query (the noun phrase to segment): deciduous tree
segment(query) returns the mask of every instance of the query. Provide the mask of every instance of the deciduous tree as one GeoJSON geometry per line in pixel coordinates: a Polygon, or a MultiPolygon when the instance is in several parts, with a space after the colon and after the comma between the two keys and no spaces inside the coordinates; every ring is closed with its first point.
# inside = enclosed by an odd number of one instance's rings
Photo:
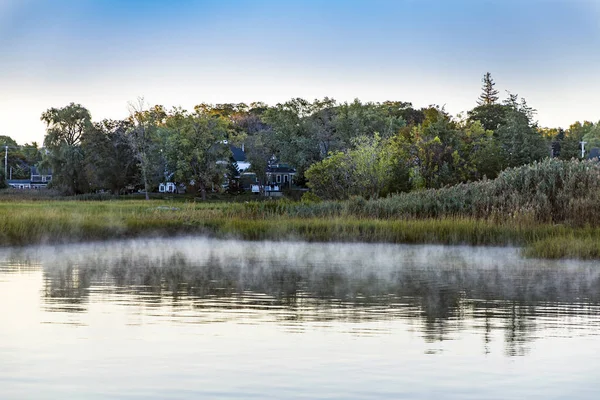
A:
{"type": "Polygon", "coordinates": [[[88,183],[84,171],[84,154],[80,145],[83,135],[91,128],[91,116],[89,110],[78,104],[72,103],[62,108],[51,108],[42,114],[41,119],[47,126],[47,133],[44,141],[44,145],[48,151],[46,155],[48,163],[53,170],[53,185],[58,187],[68,194],[83,193],[88,190],[88,183]]]}

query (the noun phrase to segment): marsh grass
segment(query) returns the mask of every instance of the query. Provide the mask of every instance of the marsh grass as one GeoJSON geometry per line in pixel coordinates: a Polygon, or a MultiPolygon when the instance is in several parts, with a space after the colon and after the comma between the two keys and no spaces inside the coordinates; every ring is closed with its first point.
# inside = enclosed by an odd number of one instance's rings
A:
{"type": "Polygon", "coordinates": [[[541,162],[503,171],[496,179],[461,184],[444,188],[403,193],[379,199],[371,200],[355,197],[343,202],[290,202],[262,203],[252,202],[234,210],[239,215],[252,218],[264,218],[272,216],[307,217],[358,217],[380,219],[472,218],[499,221],[511,220],[526,224],[537,223],[564,223],[574,226],[597,224],[596,220],[600,212],[600,163],[587,161],[547,159],[541,162]]]}
{"type": "Polygon", "coordinates": [[[116,239],[137,236],[166,236],[194,234],[251,240],[286,240],[411,243],[524,246],[524,255],[532,257],[555,258],[600,258],[600,225],[596,220],[600,212],[600,167],[597,163],[570,161],[548,160],[543,162],[505,171],[496,180],[471,183],[441,189],[407,193],[376,200],[367,200],[357,197],[344,202],[292,201],[198,202],[161,197],[148,201],[130,199],[123,201],[111,198],[66,200],[53,194],[33,194],[18,201],[15,192],[0,195],[0,246],[116,239]]]}
{"type": "MultiPolygon", "coordinates": [[[[232,215],[232,205],[225,203],[167,203],[160,201],[104,201],[100,202],[62,201],[48,202],[26,201],[21,203],[0,202],[0,245],[23,245],[43,243],[62,243],[83,241],[116,239],[139,236],[168,236],[192,234],[201,234],[215,237],[251,240],[287,240],[365,242],[462,244],[471,245],[504,245],[529,246],[526,255],[542,257],[577,257],[577,251],[542,253],[549,248],[566,248],[558,246],[565,237],[572,242],[585,238],[588,247],[600,240],[600,229],[589,227],[576,228],[562,225],[523,223],[512,220],[501,222],[469,218],[405,219],[388,220],[359,217],[335,217],[321,218],[309,217],[245,218],[232,215]],[[552,247],[537,243],[553,243],[552,247]]],[[[585,257],[600,256],[600,249],[595,253],[587,251],[585,257]]]]}
{"type": "Polygon", "coordinates": [[[559,259],[600,259],[600,237],[591,235],[587,236],[574,234],[568,234],[570,235],[549,237],[531,243],[523,249],[523,255],[534,258],[559,259]]]}

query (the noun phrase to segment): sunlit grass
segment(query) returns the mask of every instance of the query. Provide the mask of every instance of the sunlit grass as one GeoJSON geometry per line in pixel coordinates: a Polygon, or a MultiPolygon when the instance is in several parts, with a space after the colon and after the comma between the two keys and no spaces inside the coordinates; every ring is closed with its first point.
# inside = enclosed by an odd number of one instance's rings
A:
{"type": "Polygon", "coordinates": [[[525,256],[537,258],[558,259],[600,259],[600,238],[596,235],[577,235],[576,231],[574,234],[559,236],[549,237],[533,242],[526,247],[523,252],[525,256]]]}
{"type": "Polygon", "coordinates": [[[115,239],[138,236],[166,236],[195,234],[251,240],[276,240],[293,239],[315,241],[461,244],[472,245],[512,245],[524,247],[524,254],[533,257],[556,258],[600,258],[600,225],[596,220],[600,212],[600,164],[588,162],[547,160],[543,162],[503,171],[496,180],[486,180],[439,189],[399,194],[382,199],[368,200],[358,197],[343,201],[316,202],[266,201],[233,202],[229,201],[195,202],[193,197],[153,195],[151,202],[130,197],[120,198],[104,194],[83,195],[70,200],[49,191],[0,191],[0,246],[115,239]]]}
{"type": "MultiPolygon", "coordinates": [[[[472,245],[507,245],[526,246],[525,255],[537,257],[561,258],[565,257],[600,258],[600,229],[589,227],[573,227],[510,219],[505,221],[456,217],[413,219],[384,219],[344,216],[320,217],[294,217],[270,214],[249,216],[238,215],[241,205],[226,203],[180,203],[161,200],[145,201],[42,201],[0,202],[0,246],[116,239],[139,236],[167,236],[195,234],[250,240],[277,240],[292,239],[316,241],[461,244],[472,245]]],[[[274,202],[271,207],[279,206],[274,202]]]]}

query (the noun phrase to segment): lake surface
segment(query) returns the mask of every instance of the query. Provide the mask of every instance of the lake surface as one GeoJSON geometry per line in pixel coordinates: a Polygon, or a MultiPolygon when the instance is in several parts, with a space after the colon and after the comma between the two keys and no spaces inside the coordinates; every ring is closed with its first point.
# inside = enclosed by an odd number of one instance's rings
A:
{"type": "Polygon", "coordinates": [[[176,238],[0,250],[0,399],[253,399],[600,399],[600,264],[592,262],[523,260],[515,248],[489,248],[356,244],[315,244],[291,242],[247,242],[190,238],[176,238]]]}

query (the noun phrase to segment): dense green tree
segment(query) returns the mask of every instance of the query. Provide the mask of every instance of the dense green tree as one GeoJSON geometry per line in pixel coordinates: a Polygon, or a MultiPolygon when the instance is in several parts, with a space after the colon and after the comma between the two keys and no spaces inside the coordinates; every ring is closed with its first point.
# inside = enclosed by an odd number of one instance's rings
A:
{"type": "Polygon", "coordinates": [[[484,177],[491,179],[495,178],[502,169],[504,162],[502,150],[500,144],[493,135],[493,131],[489,130],[485,130],[480,122],[478,121],[468,123],[459,130],[459,143],[457,152],[460,154],[460,158],[454,157],[457,162],[456,168],[457,178],[460,182],[464,182],[482,179],[484,177]]]}
{"type": "Polygon", "coordinates": [[[28,143],[20,145],[14,140],[7,136],[0,136],[0,149],[2,152],[2,159],[1,168],[4,168],[4,154],[8,155],[6,162],[7,168],[6,179],[28,179],[31,174],[31,167],[35,166],[40,162],[42,157],[41,152],[36,142],[28,143]],[[8,149],[4,148],[8,145],[8,149]]]}
{"type": "Polygon", "coordinates": [[[330,103],[327,99],[323,101],[317,101],[313,104],[303,99],[297,98],[269,108],[264,113],[264,121],[270,125],[270,129],[263,132],[264,142],[270,142],[269,147],[274,150],[274,156],[278,161],[294,165],[298,172],[297,178],[302,184],[304,177],[304,171],[312,164],[323,159],[327,153],[323,154],[323,148],[319,143],[319,139],[314,131],[314,122],[309,117],[314,113],[328,107],[330,103]]]}
{"type": "Polygon", "coordinates": [[[270,162],[274,160],[274,156],[277,152],[277,144],[273,139],[273,134],[271,130],[265,129],[252,135],[247,138],[245,147],[247,160],[250,164],[250,168],[249,172],[254,172],[256,175],[260,183],[264,184],[267,178],[266,173],[267,168],[270,162]]]}
{"type": "MultiPolygon", "coordinates": [[[[555,139],[555,140],[559,140],[560,146],[560,153],[559,157],[562,159],[567,160],[574,158],[581,158],[581,146],[580,142],[584,141],[584,137],[590,133],[594,128],[594,124],[588,121],[584,121],[584,123],[578,122],[571,125],[564,133],[564,137],[555,139]]],[[[586,149],[590,149],[590,145],[586,145],[586,149]]]]}
{"type": "Polygon", "coordinates": [[[47,133],[43,144],[47,150],[46,161],[53,171],[53,178],[52,185],[69,194],[82,193],[86,192],[89,188],[85,174],[84,161],[84,154],[80,144],[83,136],[92,126],[90,111],[78,104],[73,103],[61,108],[50,108],[42,114],[41,119],[47,126],[47,133]]]}
{"type": "Polygon", "coordinates": [[[0,135],[0,145],[3,149],[5,145],[6,146],[7,146],[15,148],[19,146],[15,140],[8,136],[2,135],[0,135]]]}
{"type": "Polygon", "coordinates": [[[507,114],[510,110],[510,106],[499,104],[492,104],[488,105],[481,105],[468,112],[468,117],[471,122],[479,121],[486,130],[496,131],[499,126],[505,123],[507,114]]]}
{"type": "Polygon", "coordinates": [[[322,161],[313,164],[306,172],[306,176],[309,188],[318,196],[323,199],[340,200],[347,199],[352,193],[355,188],[355,166],[347,153],[339,151],[332,153],[322,161]]]}
{"type": "Polygon", "coordinates": [[[151,189],[161,178],[162,160],[160,150],[160,143],[158,133],[160,125],[163,124],[166,118],[166,112],[162,106],[147,107],[142,97],[134,103],[130,103],[130,113],[129,122],[131,126],[129,130],[128,137],[129,142],[140,171],[141,183],[143,184],[146,200],[149,200],[149,193],[151,189]]]}
{"type": "MultiPolygon", "coordinates": [[[[397,133],[399,129],[406,125],[404,115],[411,114],[407,111],[411,103],[395,102],[386,102],[382,104],[376,103],[361,103],[357,98],[354,102],[341,104],[336,110],[335,130],[340,141],[344,144],[344,148],[350,148],[353,140],[362,136],[373,136],[376,132],[380,134],[382,138],[388,138],[397,133]]],[[[419,120],[420,116],[411,116],[419,120]]]]}
{"type": "Polygon", "coordinates": [[[320,197],[324,199],[345,199],[353,195],[357,195],[366,198],[376,198],[405,189],[408,183],[408,171],[404,166],[404,160],[398,157],[394,147],[389,139],[383,139],[376,133],[372,136],[362,136],[355,139],[353,143],[354,147],[343,152],[339,151],[332,153],[325,159],[312,165],[306,172],[309,187],[320,197]]]}
{"type": "Polygon", "coordinates": [[[212,115],[204,109],[197,107],[193,114],[180,110],[167,116],[166,126],[170,131],[168,146],[169,157],[174,168],[176,180],[195,187],[200,191],[202,199],[206,199],[207,190],[221,185],[226,172],[229,149],[226,140],[228,136],[228,122],[220,115],[212,115]]]}
{"type": "Polygon", "coordinates": [[[587,149],[586,154],[593,148],[600,148],[600,123],[592,124],[594,123],[589,123],[585,125],[585,131],[582,138],[582,141],[586,142],[585,148],[587,149]]]}
{"type": "Polygon", "coordinates": [[[404,138],[409,143],[412,169],[411,178],[414,188],[436,188],[446,185],[456,183],[457,178],[454,172],[456,166],[459,162],[457,155],[454,151],[458,144],[458,133],[456,125],[445,111],[437,107],[430,107],[424,110],[425,118],[423,123],[412,128],[409,135],[404,138]]]}
{"type": "Polygon", "coordinates": [[[534,110],[529,107],[523,98],[519,103],[516,95],[509,94],[509,98],[505,101],[505,105],[510,108],[507,113],[505,122],[496,130],[497,136],[503,150],[503,155],[505,162],[505,167],[515,167],[530,163],[534,161],[540,160],[550,155],[550,146],[546,139],[538,132],[537,125],[532,119],[534,110]]]}
{"type": "Polygon", "coordinates": [[[374,136],[362,136],[355,139],[354,144],[354,149],[349,152],[350,159],[354,166],[354,190],[356,190],[357,194],[367,198],[377,198],[382,195],[389,193],[396,165],[392,149],[384,139],[383,141],[377,132],[374,136]]]}
{"type": "MultiPolygon", "coordinates": [[[[363,136],[373,137],[376,132],[384,139],[392,136],[402,127],[406,125],[403,115],[411,109],[410,103],[393,102],[364,104],[357,100],[351,103],[337,104],[333,99],[325,98],[311,103],[303,99],[294,99],[266,110],[263,115],[263,121],[269,125],[269,129],[263,129],[264,136],[269,135],[268,141],[273,143],[274,155],[278,160],[294,165],[298,170],[297,181],[302,184],[305,170],[311,165],[324,159],[330,152],[345,151],[352,148],[354,139],[363,136]]],[[[412,116],[418,120],[420,116],[412,116]]]]}
{"type": "Polygon", "coordinates": [[[134,184],[137,178],[137,165],[128,135],[132,124],[127,120],[104,120],[98,123],[93,124],[93,128],[86,132],[82,139],[82,146],[85,156],[85,170],[90,187],[96,189],[106,189],[115,194],[120,194],[129,184],[134,184]]]}
{"type": "MultiPolygon", "coordinates": [[[[168,112],[161,106],[148,107],[140,100],[130,107],[130,118],[126,121],[103,121],[92,125],[89,114],[72,104],[64,109],[50,109],[44,116],[48,126],[46,163],[53,160],[57,185],[64,178],[73,184],[67,192],[76,193],[92,189],[108,189],[116,193],[136,179],[143,184],[147,194],[161,181],[170,180],[183,183],[205,195],[207,191],[221,185],[226,176],[238,176],[229,163],[228,144],[244,145],[248,161],[261,182],[265,182],[267,165],[274,162],[288,163],[297,169],[296,184],[303,185],[309,178],[309,186],[323,198],[347,198],[354,195],[373,198],[412,189],[433,188],[495,176],[505,167],[521,165],[548,156],[551,142],[556,155],[562,158],[578,154],[580,140],[589,140],[588,149],[600,143],[600,128],[590,123],[575,125],[563,132],[555,129],[540,129],[534,119],[535,111],[522,99],[512,94],[500,105],[491,75],[486,74],[480,105],[469,111],[467,120],[456,120],[437,105],[415,110],[409,102],[362,103],[358,100],[348,103],[339,103],[329,98],[311,101],[297,98],[271,107],[263,103],[198,104],[191,113],[178,107],[168,112]]],[[[11,165],[33,165],[39,160],[40,152],[37,146],[20,146],[11,165]]]]}

